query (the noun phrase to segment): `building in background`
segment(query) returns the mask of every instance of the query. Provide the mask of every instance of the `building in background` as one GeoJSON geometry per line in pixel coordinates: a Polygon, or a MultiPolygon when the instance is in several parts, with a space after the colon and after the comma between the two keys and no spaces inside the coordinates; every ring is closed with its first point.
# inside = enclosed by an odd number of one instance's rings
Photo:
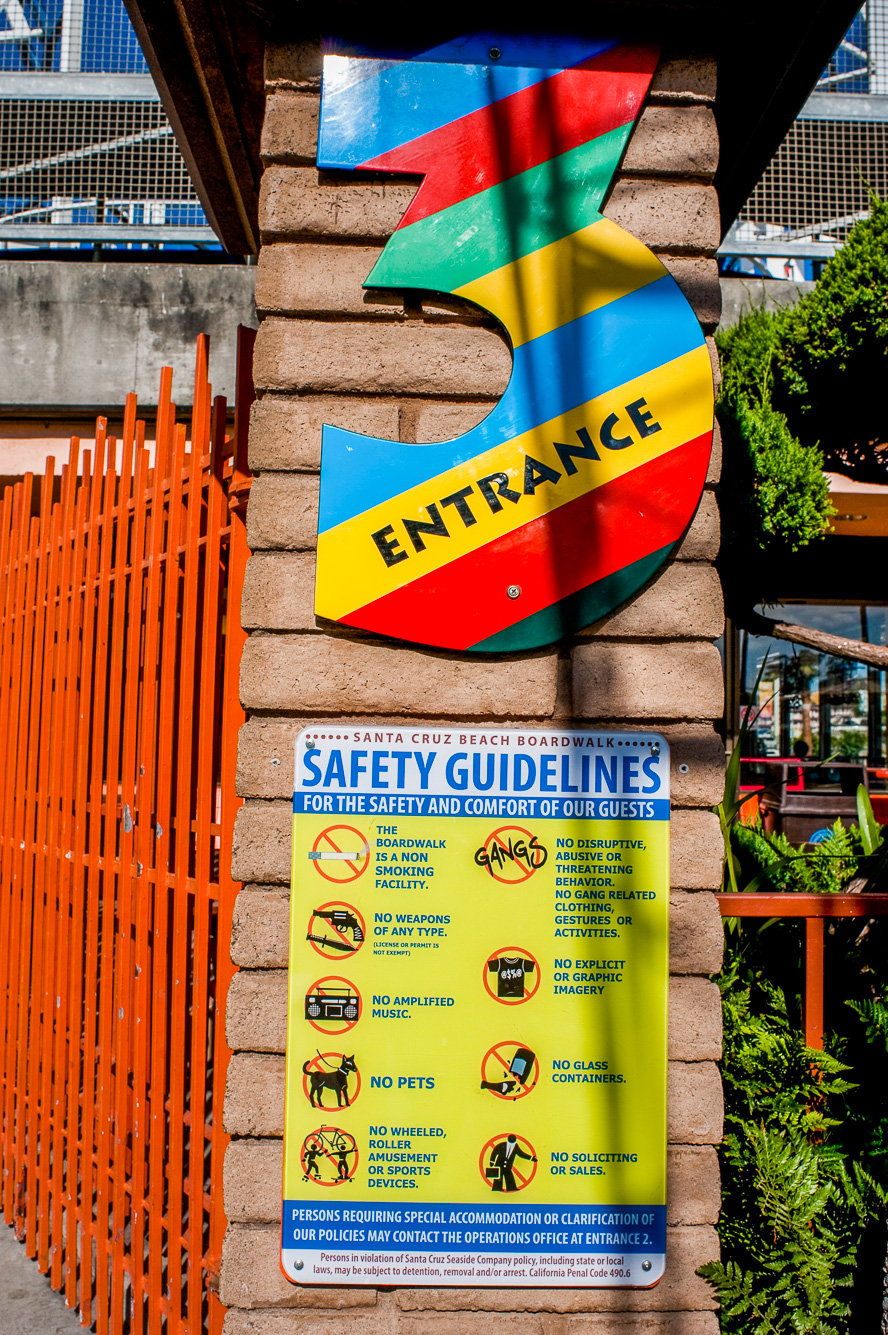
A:
{"type": "Polygon", "coordinates": [[[866,214],[871,189],[884,197],[888,191],[888,0],[867,0],[836,50],[779,149],[742,208],[719,251],[722,272],[809,281],[817,278],[824,264],[842,244],[854,223],[866,214]]]}
{"type": "Polygon", "coordinates": [[[0,406],[0,479],[14,479],[29,470],[42,474],[47,454],[66,459],[70,435],[91,434],[90,422],[99,411],[109,414],[113,430],[128,393],[136,392],[147,411],[154,406],[161,365],[174,366],[174,393],[180,405],[191,402],[194,341],[199,333],[211,334],[211,373],[216,390],[233,400],[236,327],[254,322],[254,271],[244,265],[245,253],[226,254],[210,222],[122,0],[0,0],[0,363],[4,368],[0,406]]]}

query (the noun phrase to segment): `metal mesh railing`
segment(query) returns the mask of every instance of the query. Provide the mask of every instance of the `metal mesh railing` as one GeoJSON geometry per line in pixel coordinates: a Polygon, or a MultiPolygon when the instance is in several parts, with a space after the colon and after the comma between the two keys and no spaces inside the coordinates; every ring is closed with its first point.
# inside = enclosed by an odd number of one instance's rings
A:
{"type": "Polygon", "coordinates": [[[145,74],[148,68],[121,0],[33,0],[0,0],[0,72],[65,72],[145,74]]]}
{"type": "Polygon", "coordinates": [[[205,217],[162,106],[158,101],[84,101],[45,99],[0,99],[0,240],[5,224],[18,223],[190,226],[205,225],[205,217]]]}
{"type": "Polygon", "coordinates": [[[869,0],[866,6],[867,26],[867,43],[869,74],[869,85],[867,91],[871,94],[888,94],[888,3],[884,0],[869,0]]]}
{"type": "Polygon", "coordinates": [[[0,248],[34,244],[217,245],[148,72],[122,0],[0,0],[0,248]]]}
{"type": "Polygon", "coordinates": [[[741,212],[741,221],[788,228],[784,238],[825,236],[844,241],[852,225],[868,212],[870,188],[884,197],[888,191],[888,122],[865,121],[797,120],[741,212]]]}
{"type": "Polygon", "coordinates": [[[881,30],[880,11],[883,7],[875,0],[869,0],[869,4],[864,5],[851,25],[818,82],[816,91],[820,93],[869,94],[870,64],[869,44],[871,37],[871,29],[874,25],[881,30]]]}
{"type": "Polygon", "coordinates": [[[742,210],[732,233],[735,240],[752,241],[764,255],[768,244],[824,243],[823,258],[832,253],[828,246],[842,243],[855,223],[868,214],[872,190],[885,198],[888,182],[888,0],[866,0],[818,81],[815,94],[792,127],[742,210]]]}

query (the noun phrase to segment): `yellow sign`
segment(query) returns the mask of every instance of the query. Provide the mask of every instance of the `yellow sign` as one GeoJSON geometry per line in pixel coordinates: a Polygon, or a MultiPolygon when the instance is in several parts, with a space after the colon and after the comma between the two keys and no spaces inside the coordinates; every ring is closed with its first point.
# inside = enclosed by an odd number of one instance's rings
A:
{"type": "Polygon", "coordinates": [[[668,745],[658,734],[569,731],[338,727],[327,724],[304,729],[296,747],[282,1261],[286,1275],[299,1283],[567,1286],[651,1285],[662,1275],[665,1244],[666,1032],[668,873],[668,745]]]}

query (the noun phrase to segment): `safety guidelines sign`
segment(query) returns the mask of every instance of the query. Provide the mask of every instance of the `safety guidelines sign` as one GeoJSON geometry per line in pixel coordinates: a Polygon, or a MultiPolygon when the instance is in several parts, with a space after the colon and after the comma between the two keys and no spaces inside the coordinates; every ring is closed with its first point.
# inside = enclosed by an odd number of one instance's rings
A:
{"type": "Polygon", "coordinates": [[[327,723],[302,730],[296,746],[282,1260],[286,1275],[298,1283],[581,1287],[653,1284],[662,1275],[665,1244],[666,1036],[669,775],[668,744],[657,734],[421,727],[371,729],[327,723]]]}

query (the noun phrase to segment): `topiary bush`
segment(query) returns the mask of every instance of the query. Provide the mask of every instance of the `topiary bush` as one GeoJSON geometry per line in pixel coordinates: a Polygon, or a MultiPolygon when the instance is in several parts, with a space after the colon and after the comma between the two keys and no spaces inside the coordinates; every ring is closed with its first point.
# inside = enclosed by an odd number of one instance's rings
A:
{"type": "Polygon", "coordinates": [[[814,291],[771,326],[772,348],[773,404],[786,415],[791,432],[804,444],[821,448],[827,469],[852,474],[858,481],[888,482],[888,427],[880,388],[888,372],[888,202],[872,194],[870,216],[854,225],[843,248],[830,260],[814,291]]]}

